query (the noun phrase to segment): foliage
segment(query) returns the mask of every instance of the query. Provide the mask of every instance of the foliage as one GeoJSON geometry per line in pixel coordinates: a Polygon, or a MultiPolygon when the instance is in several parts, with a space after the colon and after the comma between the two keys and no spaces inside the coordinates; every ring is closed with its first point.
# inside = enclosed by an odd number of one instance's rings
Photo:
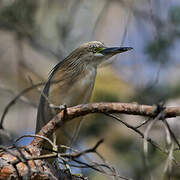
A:
{"type": "Polygon", "coordinates": [[[9,30],[13,30],[14,31],[22,34],[25,35],[29,34],[29,32],[31,32],[34,25],[34,14],[36,7],[34,0],[16,0],[11,4],[1,8],[0,13],[0,24],[1,28],[5,28],[9,30]]]}

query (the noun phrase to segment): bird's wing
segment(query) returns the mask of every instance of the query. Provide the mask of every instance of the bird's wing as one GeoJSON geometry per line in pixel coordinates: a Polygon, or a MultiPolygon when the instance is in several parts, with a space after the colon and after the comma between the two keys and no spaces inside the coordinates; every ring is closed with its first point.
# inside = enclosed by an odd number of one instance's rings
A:
{"type": "Polygon", "coordinates": [[[49,121],[53,116],[52,112],[51,111],[51,107],[50,109],[48,99],[50,87],[53,80],[53,77],[54,75],[61,65],[65,60],[66,59],[64,59],[54,66],[50,72],[48,80],[41,94],[40,99],[40,100],[38,108],[36,124],[36,133],[39,132],[44,125],[49,122],[49,121]]]}
{"type": "Polygon", "coordinates": [[[50,81],[49,79],[45,86],[43,90],[41,95],[39,104],[38,109],[37,115],[36,126],[36,133],[40,131],[43,126],[48,122],[48,118],[49,114],[48,112],[50,112],[50,109],[48,99],[47,101],[50,85],[50,81]]]}

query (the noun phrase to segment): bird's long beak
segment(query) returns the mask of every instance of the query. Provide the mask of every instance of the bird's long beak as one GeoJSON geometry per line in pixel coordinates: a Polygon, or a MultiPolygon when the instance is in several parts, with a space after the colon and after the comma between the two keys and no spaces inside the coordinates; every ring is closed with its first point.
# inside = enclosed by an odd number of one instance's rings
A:
{"type": "Polygon", "coordinates": [[[109,48],[106,48],[98,52],[104,55],[108,55],[112,54],[113,55],[124,52],[134,49],[131,47],[113,47],[109,48]]]}

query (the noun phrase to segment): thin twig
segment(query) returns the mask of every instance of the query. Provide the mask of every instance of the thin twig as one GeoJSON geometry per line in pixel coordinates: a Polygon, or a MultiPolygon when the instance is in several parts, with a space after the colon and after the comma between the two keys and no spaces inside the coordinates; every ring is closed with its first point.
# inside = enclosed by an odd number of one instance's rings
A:
{"type": "Polygon", "coordinates": [[[55,147],[54,143],[48,138],[43,136],[30,134],[31,135],[26,134],[28,135],[24,135],[16,139],[15,142],[17,142],[23,138],[28,137],[36,137],[41,138],[45,140],[50,144],[51,144],[52,147],[55,147]]]}
{"type": "Polygon", "coordinates": [[[164,122],[168,129],[172,138],[174,141],[178,146],[178,147],[180,151],[180,144],[177,139],[175,135],[171,129],[166,119],[162,122],[164,122]]]}
{"type": "Polygon", "coordinates": [[[129,124],[123,121],[118,117],[112,114],[109,114],[105,113],[106,115],[113,118],[117,120],[123,124],[128,128],[134,131],[140,135],[141,137],[142,138],[147,141],[153,146],[161,151],[163,150],[157,145],[156,144],[154,141],[153,142],[151,138],[145,138],[144,134],[139,130],[137,129],[133,126],[132,126],[129,124]]]}
{"type": "Polygon", "coordinates": [[[173,152],[174,147],[174,143],[172,143],[170,147],[167,159],[164,167],[163,174],[163,178],[161,179],[165,179],[165,176],[167,172],[169,173],[172,169],[172,163],[174,159],[173,152]]]}
{"type": "Polygon", "coordinates": [[[148,120],[143,121],[140,125],[134,127],[137,129],[145,125],[153,119],[151,118],[146,119],[148,120]]]}
{"type": "Polygon", "coordinates": [[[164,113],[163,108],[161,108],[162,110],[150,123],[147,127],[144,133],[144,137],[145,137],[143,141],[143,150],[145,161],[145,166],[146,168],[150,179],[154,179],[153,178],[150,172],[149,164],[148,155],[147,157],[148,153],[148,144],[146,140],[145,139],[149,138],[149,133],[152,128],[157,121],[162,117],[164,113]]]}
{"type": "Polygon", "coordinates": [[[13,105],[14,105],[19,98],[23,95],[27,93],[35,88],[36,88],[45,84],[45,82],[41,83],[39,83],[34,85],[27,88],[22,91],[9,102],[6,106],[1,117],[0,124],[0,129],[3,129],[3,124],[5,117],[9,110],[12,106],[13,105]]]}

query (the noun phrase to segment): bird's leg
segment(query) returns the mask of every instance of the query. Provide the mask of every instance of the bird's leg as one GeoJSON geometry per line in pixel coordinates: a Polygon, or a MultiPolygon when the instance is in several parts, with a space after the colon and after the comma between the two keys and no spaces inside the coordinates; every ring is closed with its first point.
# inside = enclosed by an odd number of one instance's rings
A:
{"type": "MultiPolygon", "coordinates": [[[[65,104],[57,106],[53,104],[51,104],[49,105],[52,111],[52,112],[55,116],[56,119],[56,112],[55,112],[57,108],[61,113],[62,110],[66,111],[67,106],[65,104]]],[[[53,135],[53,144],[54,144],[53,148],[54,152],[58,152],[58,147],[56,142],[57,142],[56,136],[56,132],[54,132],[53,135]]]]}
{"type": "MultiPolygon", "coordinates": [[[[72,173],[71,169],[69,165],[65,159],[61,157],[60,153],[59,152],[58,157],[63,161],[65,168],[65,172],[70,173],[68,174],[76,177],[82,177],[82,174],[72,174],[72,173]]],[[[64,104],[62,105],[57,106],[53,104],[50,104],[50,107],[55,110],[58,110],[60,113],[63,109],[64,111],[64,113],[66,113],[67,105],[64,104]]],[[[58,153],[57,138],[56,132],[54,132],[53,135],[53,142],[54,146],[53,147],[53,151],[58,153]]],[[[58,158],[55,160],[55,164],[58,169],[59,169],[59,165],[58,158]]],[[[76,127],[76,131],[78,129],[80,129],[76,127]]],[[[75,132],[75,136],[77,136],[76,134],[75,132]]],[[[67,135],[67,132],[66,133],[67,135]]]]}
{"type": "Polygon", "coordinates": [[[58,148],[56,144],[56,133],[54,131],[53,136],[53,145],[54,143],[53,150],[56,152],[58,152],[58,148]]]}
{"type": "Polygon", "coordinates": [[[81,178],[82,180],[83,175],[79,173],[74,173],[76,174],[72,173],[72,172],[70,167],[66,160],[64,160],[62,159],[63,162],[66,168],[64,171],[64,172],[69,174],[71,177],[71,178],[75,177],[76,178],[81,178]]]}
{"type": "MultiPolygon", "coordinates": [[[[58,160],[59,156],[62,160],[66,168],[66,172],[67,170],[69,174],[71,174],[71,170],[69,165],[66,161],[66,160],[61,158],[60,155],[61,154],[58,154],[58,159],[57,157],[55,160],[55,165],[59,170],[60,168],[59,169],[59,164],[58,160]]],[[[53,148],[53,152],[58,153],[58,146],[56,144],[56,134],[54,131],[53,136],[53,144],[54,144],[53,148]]]]}
{"type": "MultiPolygon", "coordinates": [[[[64,105],[57,106],[53,104],[51,104],[50,107],[56,109],[61,112],[62,110],[66,111],[67,107],[67,105],[63,104],[64,105]]],[[[57,139],[56,132],[54,132],[53,135],[53,144],[54,144],[53,148],[54,152],[58,152],[58,147],[56,141],[57,143],[57,139]]],[[[69,165],[64,159],[63,161],[67,171],[71,174],[71,170],[69,165]]],[[[56,159],[55,162],[56,166],[59,167],[58,159],[56,159]]]]}
{"type": "Polygon", "coordinates": [[[63,159],[63,162],[65,166],[66,167],[65,172],[69,172],[67,173],[72,174],[71,168],[70,168],[69,164],[65,161],[63,159]]]}
{"type": "MultiPolygon", "coordinates": [[[[54,144],[53,148],[53,152],[57,154],[58,152],[58,147],[56,143],[56,134],[54,131],[53,136],[53,144],[54,144]]],[[[59,167],[58,158],[56,158],[54,163],[57,168],[57,169],[61,169],[59,167]]]]}

